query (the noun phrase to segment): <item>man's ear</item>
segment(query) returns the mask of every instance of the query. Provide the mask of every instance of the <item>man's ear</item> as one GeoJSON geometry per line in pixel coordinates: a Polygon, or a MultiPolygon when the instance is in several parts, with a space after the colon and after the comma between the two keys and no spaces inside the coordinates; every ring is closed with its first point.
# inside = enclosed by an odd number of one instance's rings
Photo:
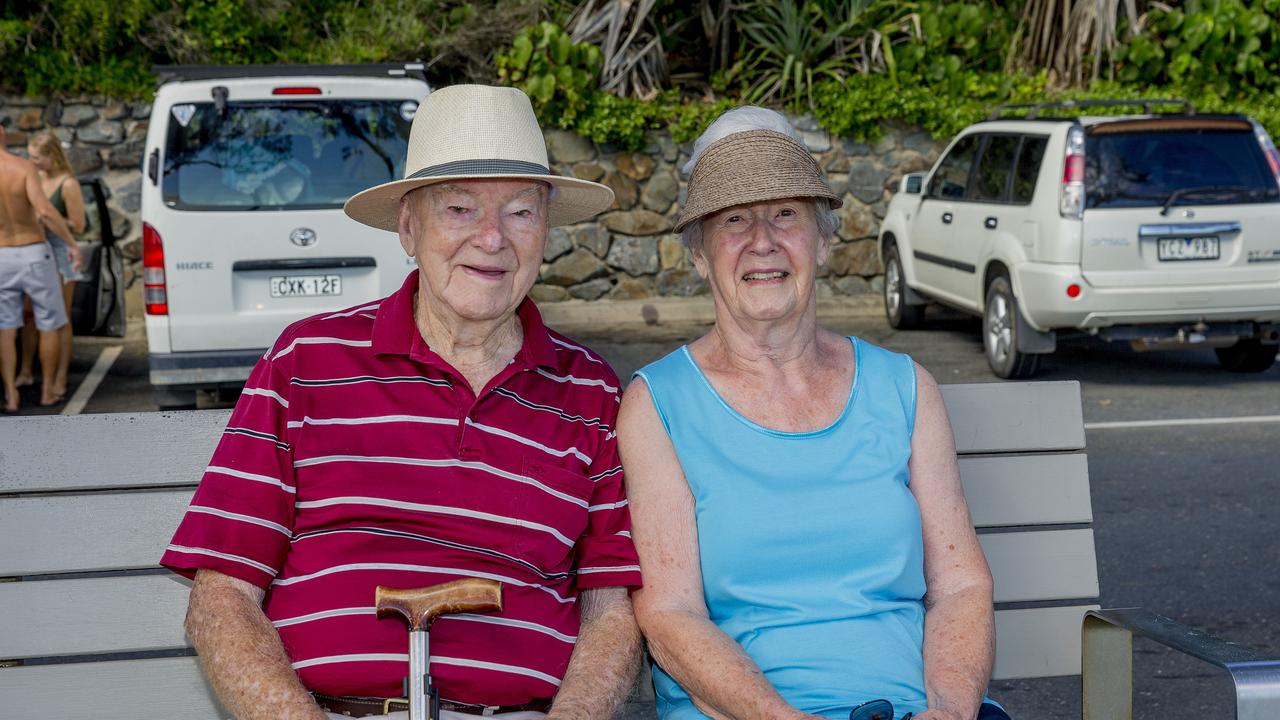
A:
{"type": "Polygon", "coordinates": [[[400,198],[398,212],[398,232],[401,246],[409,257],[416,257],[417,234],[420,224],[415,216],[415,210],[419,203],[419,199],[415,196],[418,190],[411,190],[400,198]]]}
{"type": "Polygon", "coordinates": [[[819,239],[816,256],[816,263],[817,267],[822,267],[828,260],[830,252],[832,238],[829,236],[824,236],[819,239]]]}

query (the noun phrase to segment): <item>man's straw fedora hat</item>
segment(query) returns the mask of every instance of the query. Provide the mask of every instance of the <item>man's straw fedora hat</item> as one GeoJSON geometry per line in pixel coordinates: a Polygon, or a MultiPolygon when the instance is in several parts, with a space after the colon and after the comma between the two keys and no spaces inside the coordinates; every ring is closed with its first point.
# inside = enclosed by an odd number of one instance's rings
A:
{"type": "Polygon", "coordinates": [[[551,227],[585,221],[613,205],[614,192],[603,184],[551,174],[545,141],[528,97],[519,89],[476,85],[455,85],[436,90],[424,99],[413,120],[408,143],[405,178],[369,188],[351,197],[343,207],[347,215],[358,222],[392,232],[398,232],[399,200],[412,189],[449,181],[480,179],[510,179],[540,181],[553,187],[548,207],[551,227]]]}

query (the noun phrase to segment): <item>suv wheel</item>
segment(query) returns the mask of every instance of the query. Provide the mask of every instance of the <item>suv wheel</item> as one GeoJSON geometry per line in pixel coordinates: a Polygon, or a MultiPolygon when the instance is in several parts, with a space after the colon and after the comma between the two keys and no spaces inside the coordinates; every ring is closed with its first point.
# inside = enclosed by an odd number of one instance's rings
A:
{"type": "Polygon", "coordinates": [[[1024,353],[1017,351],[1018,329],[1018,307],[1008,278],[1002,275],[994,277],[988,286],[983,317],[983,338],[985,355],[992,370],[997,376],[1007,379],[1023,379],[1031,377],[1037,372],[1041,355],[1024,353]]]}
{"type": "Polygon", "coordinates": [[[1222,367],[1228,371],[1240,373],[1258,373],[1266,371],[1276,362],[1277,354],[1280,350],[1280,345],[1272,344],[1266,344],[1255,338],[1240,339],[1235,345],[1223,348],[1215,348],[1215,352],[1222,367]]]}
{"type": "Polygon", "coordinates": [[[906,301],[906,293],[907,289],[897,246],[891,244],[886,248],[885,261],[884,303],[888,322],[894,329],[912,329],[922,324],[925,310],[924,305],[909,305],[906,301]]]}

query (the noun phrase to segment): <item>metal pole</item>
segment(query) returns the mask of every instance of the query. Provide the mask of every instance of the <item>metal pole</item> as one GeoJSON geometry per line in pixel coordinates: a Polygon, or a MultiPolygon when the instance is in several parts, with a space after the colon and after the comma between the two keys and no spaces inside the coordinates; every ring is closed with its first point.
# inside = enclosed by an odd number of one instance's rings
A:
{"type": "Polygon", "coordinates": [[[429,720],[429,703],[427,681],[429,670],[429,645],[428,630],[411,630],[409,636],[409,720],[429,720]]]}

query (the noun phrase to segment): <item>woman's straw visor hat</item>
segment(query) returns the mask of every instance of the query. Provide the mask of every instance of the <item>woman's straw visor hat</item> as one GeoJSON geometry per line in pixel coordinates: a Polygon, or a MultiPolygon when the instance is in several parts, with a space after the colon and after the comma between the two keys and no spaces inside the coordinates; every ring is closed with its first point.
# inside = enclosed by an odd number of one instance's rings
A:
{"type": "Polygon", "coordinates": [[[731,134],[709,145],[693,168],[688,185],[688,198],[676,222],[675,231],[680,232],[688,224],[705,216],[727,208],[756,202],[801,197],[826,198],[834,209],[843,203],[828,185],[824,174],[806,148],[788,135],[771,130],[750,130],[731,134]]]}
{"type": "Polygon", "coordinates": [[[361,223],[396,233],[400,199],[411,190],[428,185],[452,181],[478,179],[521,179],[548,183],[553,189],[548,207],[551,226],[567,225],[588,219],[613,205],[613,190],[601,184],[551,174],[545,142],[528,97],[518,89],[471,85],[454,85],[434,91],[424,99],[413,120],[408,143],[405,178],[370,188],[351,197],[343,207],[348,216],[361,223]]]}

